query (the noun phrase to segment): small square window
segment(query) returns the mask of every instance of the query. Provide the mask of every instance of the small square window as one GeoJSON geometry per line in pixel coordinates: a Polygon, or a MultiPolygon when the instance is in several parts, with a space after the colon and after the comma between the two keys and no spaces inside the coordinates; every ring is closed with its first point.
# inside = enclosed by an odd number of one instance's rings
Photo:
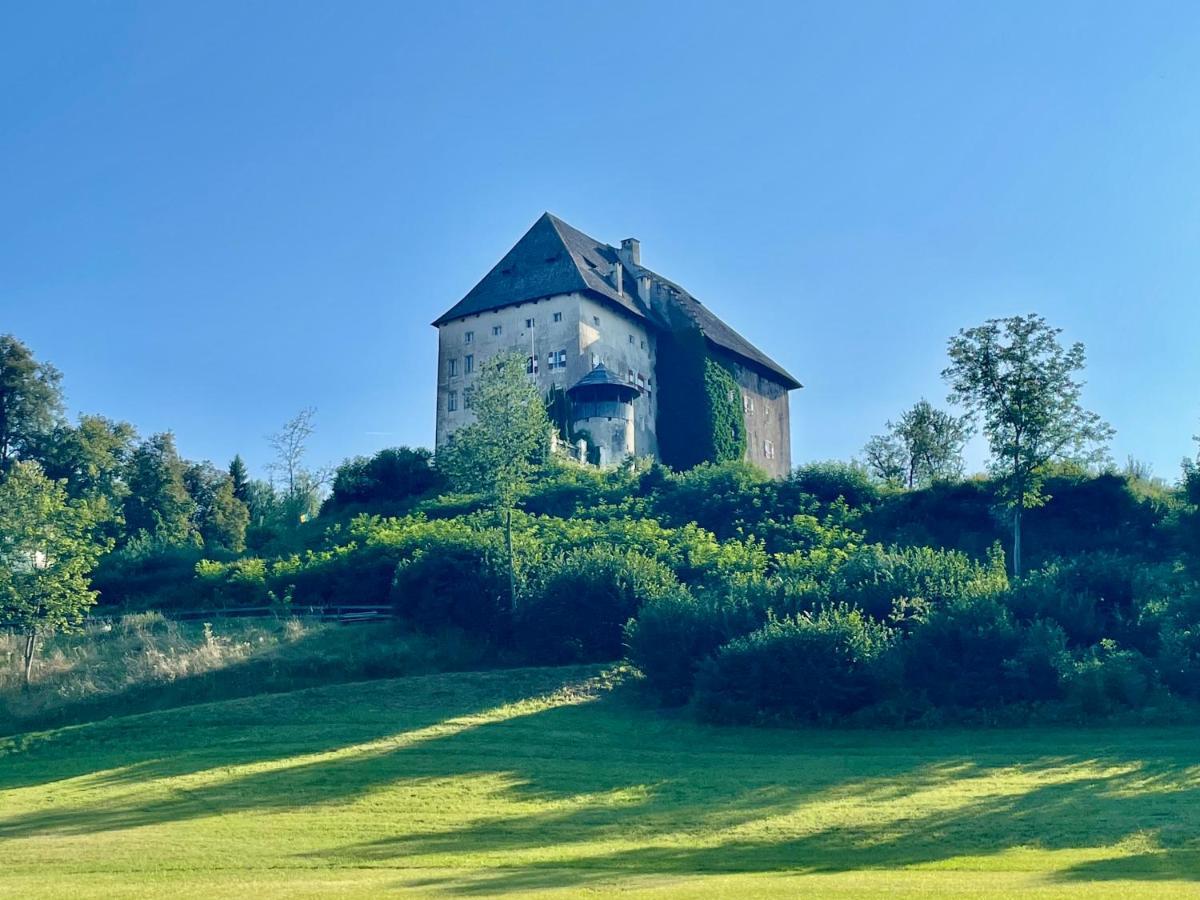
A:
{"type": "Polygon", "coordinates": [[[646,342],[643,338],[640,342],[640,349],[645,351],[646,347],[646,342]]]}
{"type": "Polygon", "coordinates": [[[634,335],[630,334],[629,336],[628,334],[628,341],[631,345],[635,343],[635,339],[634,335]]]}
{"type": "Polygon", "coordinates": [[[455,376],[458,374],[458,358],[452,358],[448,360],[448,375],[455,376]]]}
{"type": "Polygon", "coordinates": [[[635,372],[630,368],[627,372],[627,381],[630,385],[635,383],[635,372]]]}
{"type": "Polygon", "coordinates": [[[528,329],[532,329],[535,325],[535,318],[531,317],[525,319],[525,327],[528,329]]]}
{"type": "Polygon", "coordinates": [[[502,332],[502,326],[498,325],[492,326],[492,336],[500,336],[502,332]]]}
{"type": "Polygon", "coordinates": [[[562,322],[562,312],[555,312],[553,315],[553,322],[562,322]]]}
{"type": "Polygon", "coordinates": [[[464,343],[469,344],[473,343],[474,331],[467,331],[464,335],[464,343]]]}
{"type": "Polygon", "coordinates": [[[645,392],[646,388],[646,379],[643,375],[639,373],[637,377],[637,385],[641,391],[645,392]]]}
{"type": "Polygon", "coordinates": [[[458,407],[458,391],[450,391],[447,396],[447,406],[446,404],[447,411],[456,411],[458,407]]]}
{"type": "Polygon", "coordinates": [[[467,354],[464,358],[464,374],[471,374],[474,370],[474,354],[467,354]]]}

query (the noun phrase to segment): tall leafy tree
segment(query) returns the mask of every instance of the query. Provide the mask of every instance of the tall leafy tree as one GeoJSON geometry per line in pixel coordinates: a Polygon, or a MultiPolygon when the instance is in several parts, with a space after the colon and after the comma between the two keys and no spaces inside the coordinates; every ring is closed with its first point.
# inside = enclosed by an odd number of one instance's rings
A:
{"type": "Polygon", "coordinates": [[[475,383],[466,389],[465,398],[475,420],[458,430],[438,453],[437,465],[457,490],[483,494],[503,518],[510,565],[510,592],[515,602],[515,578],[512,562],[511,537],[512,511],[528,488],[530,480],[538,465],[544,462],[549,448],[550,421],[542,397],[526,371],[525,357],[509,352],[490,359],[475,383]]]}
{"type": "Polygon", "coordinates": [[[4,475],[14,459],[29,457],[37,445],[62,419],[61,375],[53,365],[36,361],[28,347],[11,335],[0,335],[0,478],[4,475]]]}
{"type": "Polygon", "coordinates": [[[909,488],[961,475],[963,467],[962,451],[971,430],[965,419],[934,407],[923,398],[894,422],[889,420],[887,433],[873,437],[864,449],[867,463],[874,474],[886,481],[904,484],[909,488]]]}
{"type": "Polygon", "coordinates": [[[1039,315],[1029,315],[989,320],[982,325],[961,331],[949,341],[950,364],[942,373],[951,386],[950,402],[962,404],[971,416],[982,421],[982,430],[990,445],[992,470],[1004,487],[1004,497],[1011,511],[1014,576],[1021,576],[1021,530],[1023,510],[1044,504],[1048,498],[1042,493],[1042,469],[1054,459],[1090,463],[1104,458],[1113,430],[1097,413],[1086,410],[1081,403],[1082,382],[1077,376],[1085,367],[1085,347],[1079,342],[1066,347],[1058,340],[1062,330],[1051,326],[1039,315]]]}
{"type": "Polygon", "coordinates": [[[228,471],[232,484],[233,495],[237,500],[249,504],[249,478],[246,466],[240,454],[236,454],[230,463],[228,471]]]}
{"type": "Polygon", "coordinates": [[[188,464],[184,474],[184,481],[194,505],[192,523],[208,550],[219,549],[240,552],[245,548],[245,536],[249,518],[248,506],[234,495],[234,483],[231,476],[207,462],[188,464]]]}
{"type": "Polygon", "coordinates": [[[124,505],[127,532],[131,537],[142,533],[166,544],[182,544],[194,540],[196,533],[193,523],[195,505],[185,482],[186,466],[177,451],[172,433],[166,432],[155,435],[141,443],[132,453],[127,474],[129,493],[124,505]]]}
{"type": "Polygon", "coordinates": [[[16,461],[0,488],[0,620],[24,634],[22,656],[24,681],[28,686],[39,637],[51,631],[68,629],[80,623],[98,595],[90,586],[90,574],[100,556],[112,543],[95,532],[96,516],[90,500],[68,498],[64,484],[47,478],[36,461],[16,461]]]}
{"type": "Polygon", "coordinates": [[[91,500],[104,534],[113,539],[119,539],[124,529],[123,505],[129,493],[125,477],[136,437],[135,429],[127,423],[110,420],[101,416],[87,415],[80,417],[77,427],[61,422],[40,443],[36,455],[47,476],[53,480],[63,480],[70,498],[91,500]]]}

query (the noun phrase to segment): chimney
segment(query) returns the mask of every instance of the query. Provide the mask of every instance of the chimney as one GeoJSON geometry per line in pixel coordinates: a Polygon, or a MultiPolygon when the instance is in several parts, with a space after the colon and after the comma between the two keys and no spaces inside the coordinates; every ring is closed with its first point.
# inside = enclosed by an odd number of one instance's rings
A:
{"type": "Polygon", "coordinates": [[[620,255],[625,264],[640,267],[640,241],[635,238],[627,238],[622,240],[621,245],[620,255]]]}
{"type": "Polygon", "coordinates": [[[620,295],[624,295],[623,284],[623,268],[622,264],[619,260],[613,264],[613,282],[616,292],[620,295]]]}
{"type": "Polygon", "coordinates": [[[650,301],[651,287],[651,276],[648,274],[640,274],[637,279],[637,293],[642,302],[649,305],[650,301]]]}

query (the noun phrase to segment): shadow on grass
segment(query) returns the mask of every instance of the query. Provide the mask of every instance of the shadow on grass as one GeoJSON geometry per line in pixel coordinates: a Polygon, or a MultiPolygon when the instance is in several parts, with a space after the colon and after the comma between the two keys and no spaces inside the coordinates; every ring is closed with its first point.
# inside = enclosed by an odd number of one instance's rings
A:
{"type": "Polygon", "coordinates": [[[425,828],[307,854],[331,865],[457,868],[470,856],[473,870],[422,883],[455,894],[485,894],[578,887],[618,877],[771,872],[829,872],[898,868],[1019,849],[1102,850],[1132,838],[1142,842],[1137,853],[1080,863],[1056,872],[1060,880],[1200,880],[1200,761],[1195,729],[995,732],[797,732],[707,728],[637,708],[620,691],[609,693],[591,668],[479,673],[337,688],[179,711],[79,730],[68,746],[17,748],[15,775],[0,764],[0,789],[91,772],[95,783],[129,784],[217,771],[219,776],[172,783],[152,801],[137,791],[109,800],[0,818],[0,840],[45,835],[79,835],[214,816],[337,806],[385,786],[406,788],[397,797],[451,780],[488,779],[517,813],[481,818],[468,811],[442,828],[425,828]],[[102,742],[111,749],[81,761],[102,742]],[[522,702],[554,694],[550,703],[522,702]]]}

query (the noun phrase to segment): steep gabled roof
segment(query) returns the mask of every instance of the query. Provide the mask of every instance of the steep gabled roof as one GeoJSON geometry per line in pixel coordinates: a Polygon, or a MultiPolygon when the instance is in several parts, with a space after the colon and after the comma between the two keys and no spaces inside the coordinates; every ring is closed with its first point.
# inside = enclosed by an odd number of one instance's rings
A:
{"type": "Polygon", "coordinates": [[[763,370],[789,389],[801,387],[799,381],[724,322],[685,289],[642,266],[630,267],[623,283],[624,291],[619,293],[611,280],[613,264],[619,259],[616,248],[588,236],[547,212],[542,215],[519,241],[466,296],[432,323],[436,326],[467,316],[564,293],[588,292],[614,304],[630,314],[661,328],[670,328],[682,318],[696,326],[709,342],[763,370]],[[662,297],[670,308],[667,315],[646,306],[638,296],[635,286],[637,275],[648,275],[656,284],[655,298],[662,297]]]}
{"type": "Polygon", "coordinates": [[[634,316],[646,319],[647,312],[643,305],[628,292],[620,294],[608,280],[613,264],[617,259],[615,249],[585,235],[547,212],[543,214],[496,266],[459,302],[432,323],[436,326],[458,318],[559,294],[588,291],[615,303],[634,316]]]}

